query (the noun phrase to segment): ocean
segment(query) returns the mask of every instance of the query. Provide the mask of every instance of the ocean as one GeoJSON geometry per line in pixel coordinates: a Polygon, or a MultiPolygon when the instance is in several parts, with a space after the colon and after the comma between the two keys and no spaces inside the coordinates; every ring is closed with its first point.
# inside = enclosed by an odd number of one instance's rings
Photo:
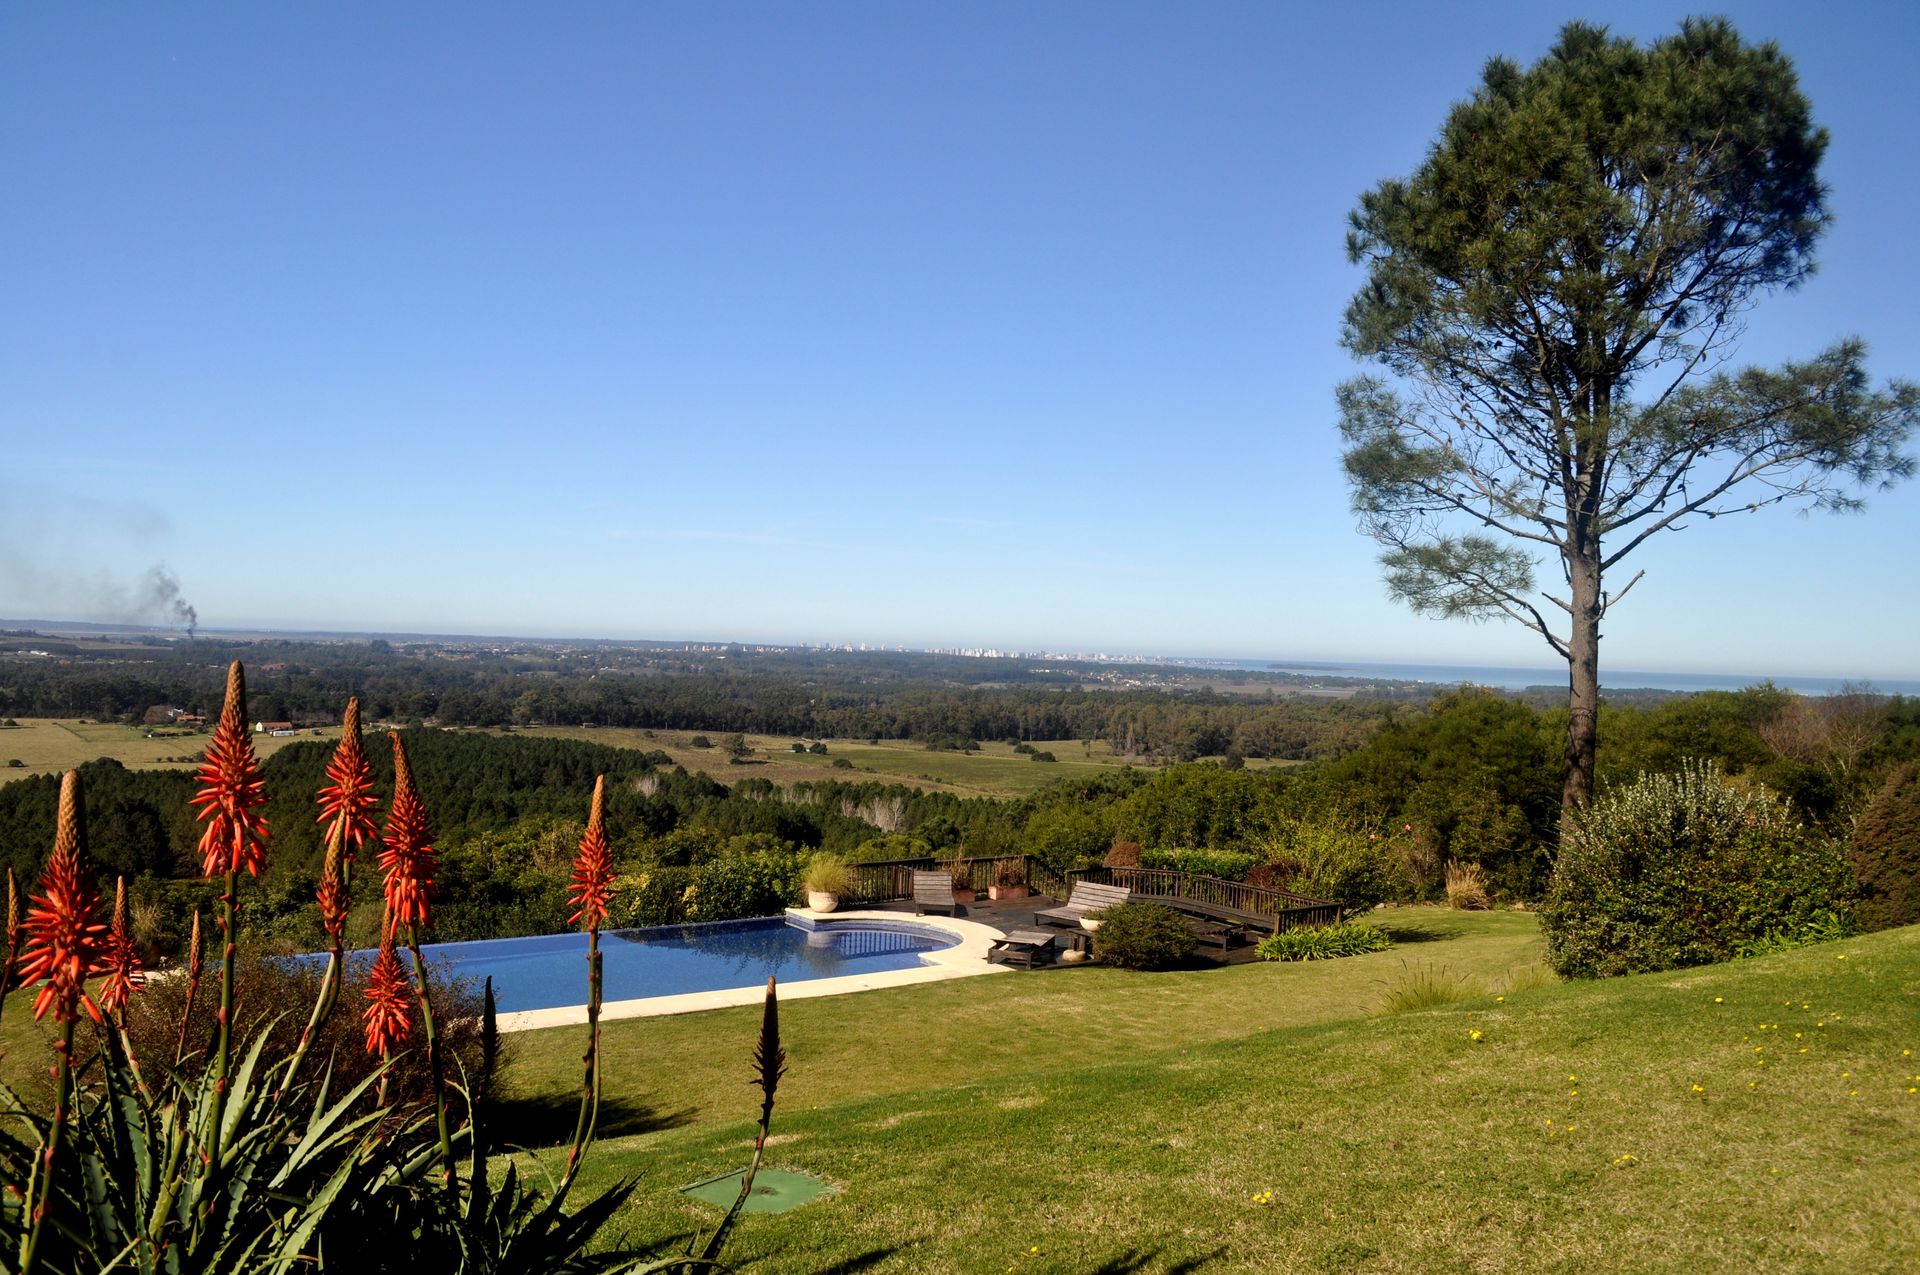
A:
{"type": "MultiPolygon", "coordinates": [[[[1466,682],[1513,691],[1535,686],[1566,687],[1566,667],[1514,667],[1247,659],[1243,660],[1169,657],[1167,662],[1196,667],[1259,671],[1451,685],[1466,682]]],[[[1807,695],[1824,695],[1838,690],[1844,685],[1865,683],[1884,694],[1920,695],[1920,680],[1824,677],[1779,673],[1684,673],[1606,668],[1601,669],[1602,688],[1618,690],[1645,689],[1676,691],[1738,690],[1763,681],[1807,695]]]]}

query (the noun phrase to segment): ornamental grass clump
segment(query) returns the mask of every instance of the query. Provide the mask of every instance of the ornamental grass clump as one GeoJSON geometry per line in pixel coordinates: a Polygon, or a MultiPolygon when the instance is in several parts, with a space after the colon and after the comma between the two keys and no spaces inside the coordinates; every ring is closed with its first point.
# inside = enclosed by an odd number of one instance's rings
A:
{"type": "MultiPolygon", "coordinates": [[[[471,1271],[502,1275],[575,1269],[713,1272],[740,1203],[711,1234],[658,1261],[631,1247],[588,1249],[638,1183],[628,1178],[569,1212],[565,1203],[592,1140],[600,1093],[598,928],[604,922],[613,881],[600,779],[574,873],[575,920],[588,932],[588,1033],[581,1104],[564,1175],[550,1190],[522,1183],[512,1165],[492,1178],[483,1102],[500,1056],[490,984],[477,1014],[446,987],[430,986],[417,935],[430,917],[435,862],[430,825],[398,736],[393,737],[397,781],[382,843],[386,913],[378,956],[351,1013],[336,1013],[342,990],[354,983],[341,950],[354,850],[372,839],[377,798],[360,744],[355,704],[319,797],[328,850],[316,903],[331,945],[324,971],[241,957],[237,941],[242,879],[262,873],[270,840],[263,783],[246,729],[244,673],[233,664],[222,719],[199,775],[200,854],[207,873],[221,881],[219,995],[210,1015],[200,1003],[203,951],[197,911],[185,978],[145,984],[128,926],[124,886],[108,912],[89,862],[80,774],[63,776],[53,850],[25,918],[11,890],[0,1013],[14,984],[33,990],[36,1017],[54,1016],[52,1099],[38,1105],[0,1086],[0,1182],[0,1270],[12,1275],[123,1269],[191,1275],[244,1270],[471,1271]],[[84,1010],[100,1043],[79,1058],[74,1039],[84,1010]],[[288,988],[306,988],[311,1010],[289,1013],[288,988]]],[[[785,1067],[770,979],[753,1075],[763,1097],[753,1158],[741,1190],[744,1202],[764,1149],[777,1085],[785,1067]]]]}
{"type": "Polygon", "coordinates": [[[847,896],[851,891],[853,880],[852,870],[842,857],[828,853],[815,854],[809,861],[801,879],[802,890],[807,893],[827,894],[839,898],[847,896]]]}
{"type": "Polygon", "coordinates": [[[1479,989],[1467,975],[1453,975],[1443,966],[1426,965],[1408,966],[1403,963],[1399,976],[1381,983],[1382,995],[1379,1007],[1381,1013],[1409,1012],[1446,1007],[1467,1002],[1479,995],[1479,989]]]}
{"type": "Polygon", "coordinates": [[[1480,864],[1449,859],[1445,865],[1445,894],[1449,906],[1457,910],[1487,910],[1492,906],[1484,870],[1480,864]]]}
{"type": "Polygon", "coordinates": [[[1330,959],[1382,951],[1393,945],[1387,934],[1373,926],[1358,922],[1346,922],[1329,926],[1301,927],[1278,932],[1262,940],[1256,947],[1256,954],[1260,959],[1270,961],[1300,961],[1330,959]]]}

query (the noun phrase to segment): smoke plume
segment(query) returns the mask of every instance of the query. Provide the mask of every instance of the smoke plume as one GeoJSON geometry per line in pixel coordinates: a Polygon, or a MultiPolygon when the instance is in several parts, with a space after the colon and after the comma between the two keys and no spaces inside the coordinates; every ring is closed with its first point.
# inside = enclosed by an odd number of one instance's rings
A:
{"type": "Polygon", "coordinates": [[[183,625],[192,639],[198,627],[197,609],[183,597],[178,576],[163,564],[155,564],[131,585],[101,574],[88,578],[49,568],[0,543],[0,613],[16,619],[34,618],[32,611],[62,612],[95,622],[183,625]]]}

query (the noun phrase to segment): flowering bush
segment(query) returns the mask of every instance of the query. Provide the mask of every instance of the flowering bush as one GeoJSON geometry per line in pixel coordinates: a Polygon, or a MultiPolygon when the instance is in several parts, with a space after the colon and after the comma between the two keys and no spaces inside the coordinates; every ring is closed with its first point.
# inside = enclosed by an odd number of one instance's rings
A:
{"type": "Polygon", "coordinates": [[[1598,977],[1725,961],[1763,944],[1771,949],[1828,935],[1844,914],[1853,879],[1842,847],[1805,829],[1787,805],[1763,788],[1738,785],[1710,763],[1688,766],[1679,774],[1651,775],[1597,798],[1568,828],[1541,917],[1551,964],[1564,977],[1598,977]]]}

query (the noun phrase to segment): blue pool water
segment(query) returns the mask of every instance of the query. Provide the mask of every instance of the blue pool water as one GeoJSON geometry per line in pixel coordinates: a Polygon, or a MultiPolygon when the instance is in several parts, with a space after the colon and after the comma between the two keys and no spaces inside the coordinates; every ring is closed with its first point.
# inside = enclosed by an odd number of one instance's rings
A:
{"type": "MultiPolygon", "coordinates": [[[[603,1001],[613,1001],[761,985],[771,976],[782,983],[917,967],[920,953],[952,946],[958,939],[926,928],[878,924],[807,930],[773,919],[602,932],[603,1001]]],[[[500,1012],[509,1012],[585,1004],[586,998],[586,935],[569,934],[437,944],[422,949],[429,959],[455,976],[476,982],[491,976],[500,1012]]]]}

